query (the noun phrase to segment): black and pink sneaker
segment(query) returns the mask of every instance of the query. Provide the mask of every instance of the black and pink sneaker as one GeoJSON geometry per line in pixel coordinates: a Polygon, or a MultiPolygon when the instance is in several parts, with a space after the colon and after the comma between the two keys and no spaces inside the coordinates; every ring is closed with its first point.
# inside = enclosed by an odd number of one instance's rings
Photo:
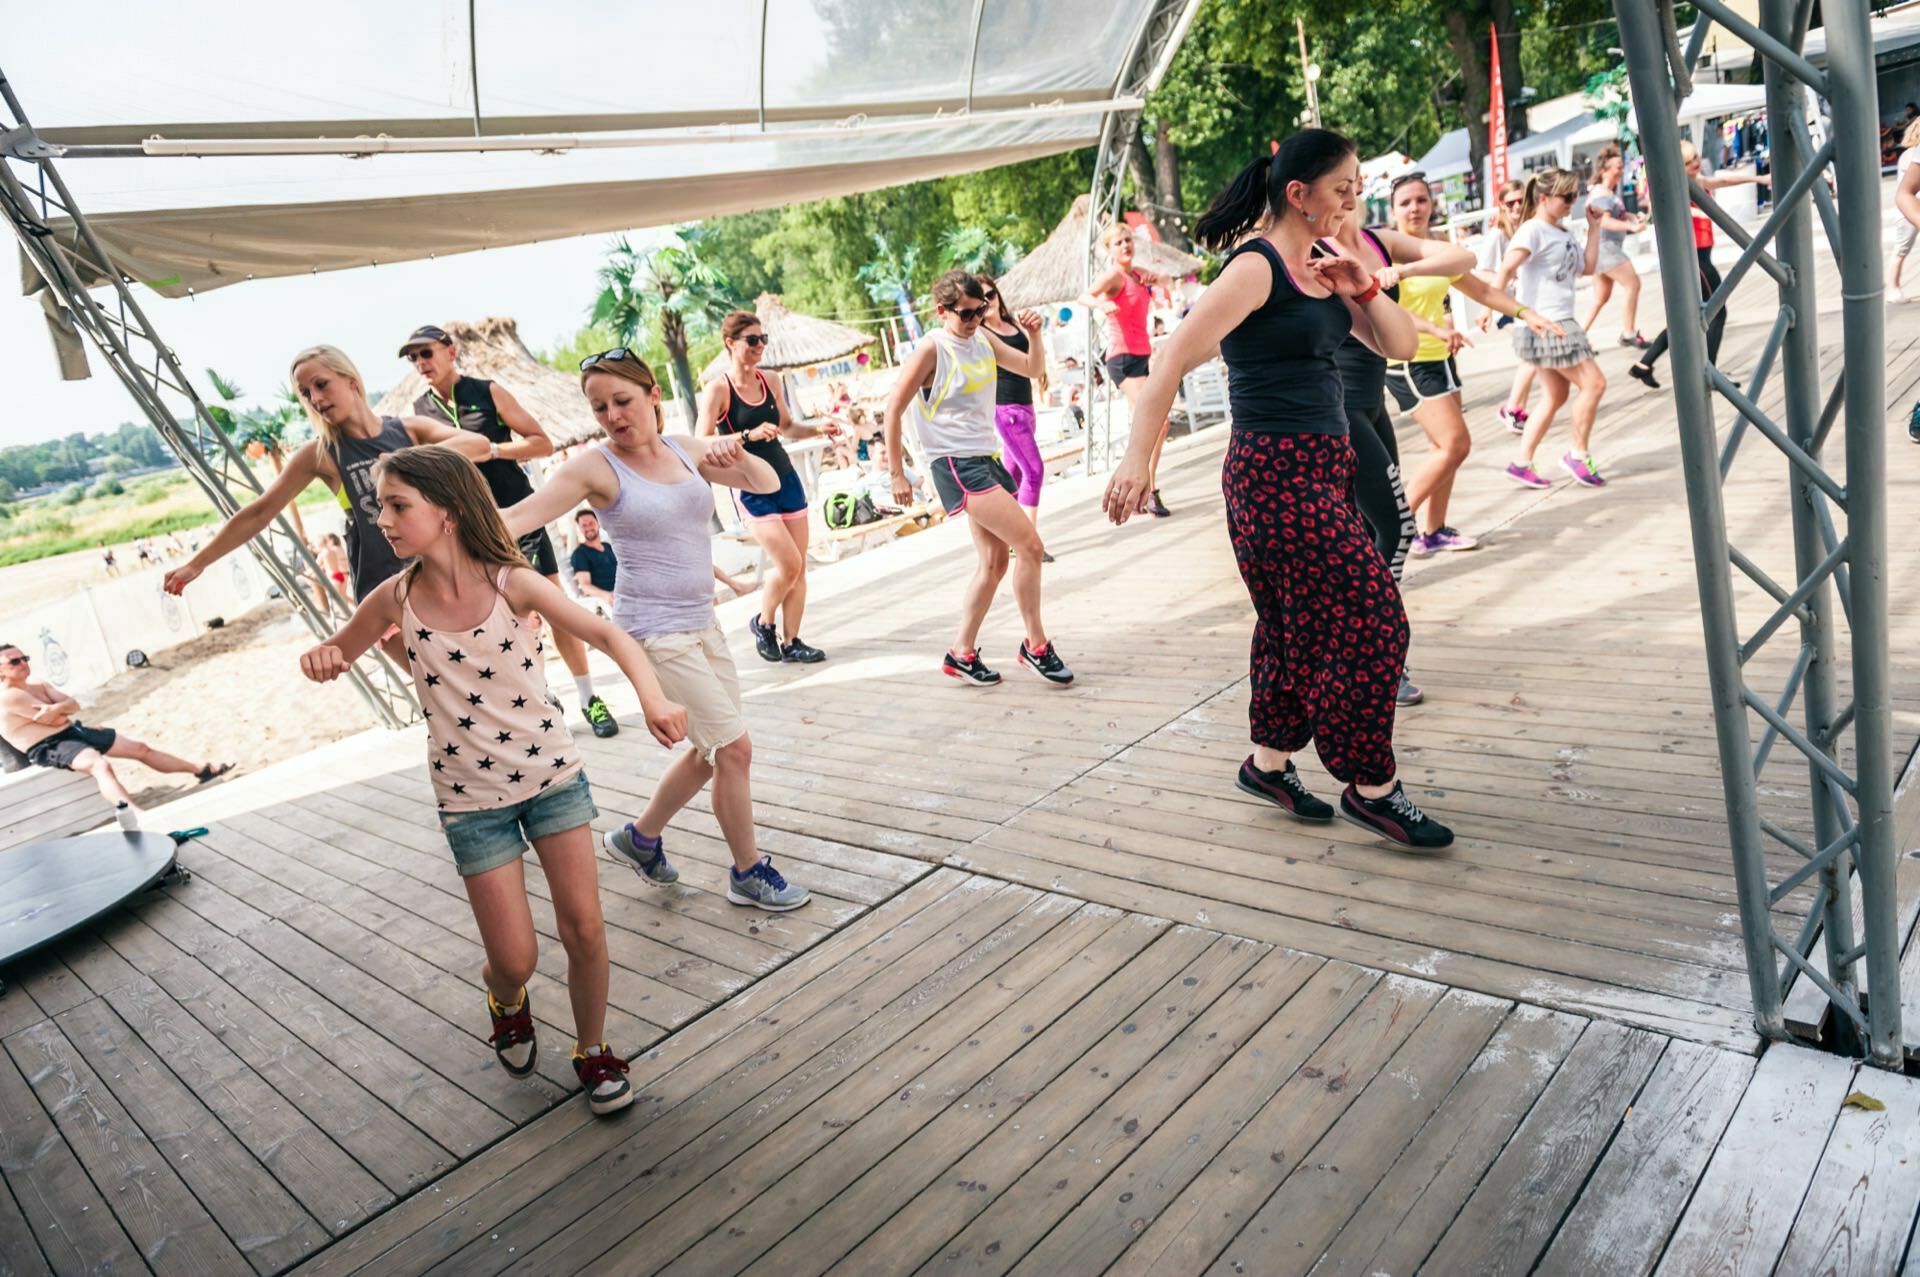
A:
{"type": "Polygon", "coordinates": [[[1340,812],[1345,819],[1390,841],[1416,850],[1437,850],[1451,845],[1454,839],[1452,830],[1426,815],[1406,794],[1402,786],[1397,782],[1388,794],[1376,799],[1363,798],[1350,783],[1340,797],[1340,812]]]}
{"type": "Polygon", "coordinates": [[[1041,649],[1033,650],[1023,638],[1018,651],[1018,663],[1031,669],[1041,677],[1053,684],[1062,686],[1073,683],[1074,675],[1057,652],[1055,645],[1051,641],[1041,649]]]}
{"type": "Polygon", "coordinates": [[[969,685],[984,686],[998,684],[1002,676],[985,665],[976,649],[962,655],[949,651],[944,657],[942,667],[944,673],[969,685]]]}
{"type": "Polygon", "coordinates": [[[1250,795],[1270,802],[1297,819],[1318,823],[1330,822],[1334,817],[1334,809],[1306,789],[1291,761],[1281,771],[1263,771],[1256,766],[1251,755],[1243,763],[1236,778],[1237,787],[1250,795]]]}

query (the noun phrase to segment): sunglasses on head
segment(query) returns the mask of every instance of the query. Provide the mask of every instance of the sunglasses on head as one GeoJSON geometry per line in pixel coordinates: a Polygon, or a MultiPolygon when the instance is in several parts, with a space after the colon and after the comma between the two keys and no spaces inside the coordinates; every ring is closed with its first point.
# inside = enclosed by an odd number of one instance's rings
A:
{"type": "MultiPolygon", "coordinates": [[[[637,354],[624,347],[618,347],[583,358],[579,364],[579,371],[584,372],[595,366],[605,363],[614,363],[629,362],[637,364],[645,363],[637,354]]],[[[645,384],[649,389],[654,388],[654,383],[650,381],[645,384]]]]}
{"type": "Polygon", "coordinates": [[[1402,175],[1393,181],[1390,188],[1390,193],[1396,193],[1402,186],[1412,183],[1425,183],[1426,177],[1423,171],[1417,171],[1402,175]]]}
{"type": "Polygon", "coordinates": [[[985,304],[975,307],[952,307],[950,312],[963,322],[976,322],[987,313],[988,308],[985,304]]]}

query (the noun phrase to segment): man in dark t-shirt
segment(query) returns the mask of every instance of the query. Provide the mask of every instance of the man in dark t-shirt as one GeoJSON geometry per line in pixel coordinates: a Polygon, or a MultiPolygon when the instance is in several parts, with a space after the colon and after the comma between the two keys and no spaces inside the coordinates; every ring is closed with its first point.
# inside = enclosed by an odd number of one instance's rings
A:
{"type": "Polygon", "coordinates": [[[617,559],[612,546],[603,540],[597,515],[590,509],[581,509],[575,516],[582,542],[575,547],[570,557],[570,565],[583,598],[602,600],[611,608],[617,575],[617,559]]]}

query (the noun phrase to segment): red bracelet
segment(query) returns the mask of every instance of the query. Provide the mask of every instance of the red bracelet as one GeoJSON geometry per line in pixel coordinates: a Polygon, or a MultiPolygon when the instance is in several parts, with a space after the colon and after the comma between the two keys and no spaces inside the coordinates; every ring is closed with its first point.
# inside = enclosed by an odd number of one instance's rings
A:
{"type": "Polygon", "coordinates": [[[1354,300],[1355,305],[1364,306],[1380,293],[1381,289],[1378,279],[1374,278],[1365,292],[1357,296],[1354,300]]]}

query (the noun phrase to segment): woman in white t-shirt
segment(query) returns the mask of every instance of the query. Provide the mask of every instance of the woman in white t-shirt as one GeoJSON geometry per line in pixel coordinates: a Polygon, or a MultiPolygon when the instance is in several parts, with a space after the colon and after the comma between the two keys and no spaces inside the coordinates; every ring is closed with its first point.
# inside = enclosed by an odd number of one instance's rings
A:
{"type": "Polygon", "coordinates": [[[1896,240],[1888,288],[1888,300],[1894,302],[1904,302],[1908,299],[1901,288],[1901,277],[1904,264],[1920,233],[1920,225],[1911,220],[1898,197],[1899,191],[1920,191],[1920,128],[1920,118],[1907,125],[1901,139],[1903,149],[1896,164],[1896,204],[1902,214],[1896,233],[1896,240]]]}
{"type": "Polygon", "coordinates": [[[1598,222],[1589,224],[1585,251],[1564,223],[1579,192],[1579,180],[1573,173],[1553,167],[1536,174],[1526,182],[1522,225],[1517,229],[1494,286],[1500,288],[1517,279],[1517,296],[1524,309],[1534,309],[1564,329],[1561,337],[1526,327],[1517,328],[1513,340],[1516,357],[1537,370],[1546,395],[1541,416],[1528,422],[1521,439],[1521,457],[1506,468],[1507,476],[1521,486],[1542,490],[1552,485],[1534,469],[1534,454],[1571,389],[1578,392],[1572,411],[1573,448],[1560,461],[1577,482],[1592,488],[1605,485],[1590,452],[1590,437],[1606,382],[1587,336],[1574,317],[1575,291],[1580,276],[1594,273],[1599,247],[1598,222]]]}

